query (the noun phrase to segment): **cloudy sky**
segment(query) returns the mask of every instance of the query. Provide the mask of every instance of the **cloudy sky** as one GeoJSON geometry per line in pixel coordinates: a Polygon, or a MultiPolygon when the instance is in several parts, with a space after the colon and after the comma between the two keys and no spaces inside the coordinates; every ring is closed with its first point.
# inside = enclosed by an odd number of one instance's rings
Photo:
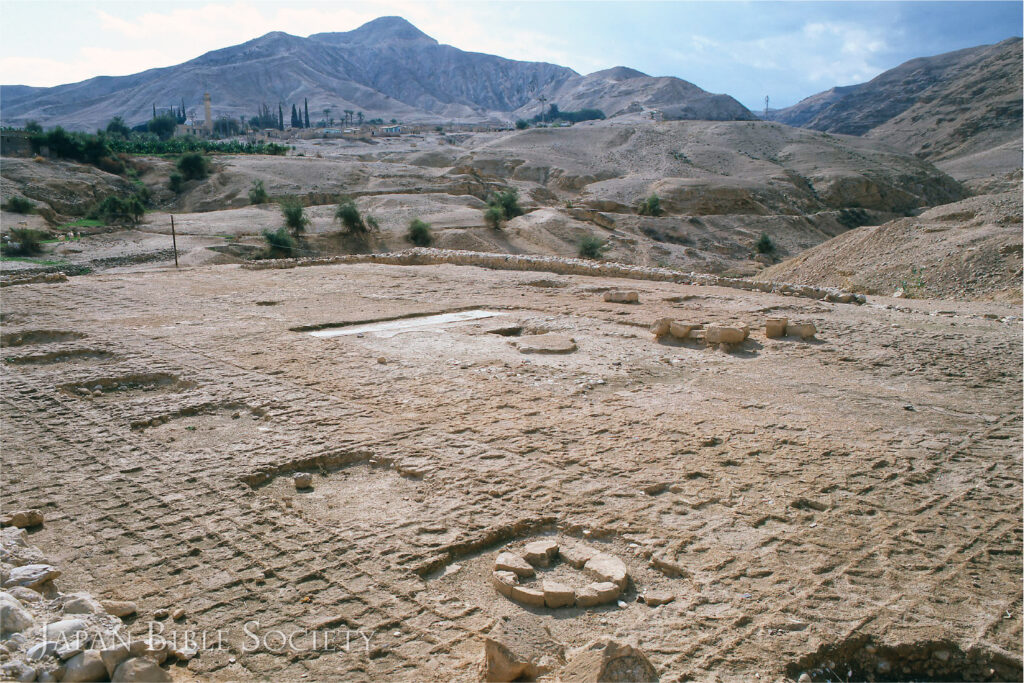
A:
{"type": "Polygon", "coordinates": [[[828,87],[862,82],[911,58],[994,42],[1022,34],[1022,2],[1012,2],[639,2],[576,2],[431,0],[194,1],[148,2],[137,0],[0,0],[0,83],[48,86],[78,81],[97,75],[124,75],[155,67],[175,65],[213,49],[233,45],[278,29],[301,37],[317,32],[350,30],[377,16],[398,14],[444,44],[516,59],[553,62],[586,73],[618,65],[631,66],[652,75],[675,75],[713,92],[729,93],[751,108],[762,109],[767,94],[773,107],[787,106],[828,87]]]}

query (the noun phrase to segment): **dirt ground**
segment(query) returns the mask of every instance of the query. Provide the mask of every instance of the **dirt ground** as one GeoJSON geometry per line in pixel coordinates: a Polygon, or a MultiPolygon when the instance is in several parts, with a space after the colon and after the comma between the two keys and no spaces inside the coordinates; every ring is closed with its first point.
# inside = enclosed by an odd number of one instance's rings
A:
{"type": "Polygon", "coordinates": [[[908,680],[1020,677],[1022,626],[1022,338],[1019,306],[873,298],[863,307],[709,287],[443,266],[402,267],[364,264],[253,271],[230,265],[81,276],[67,282],[5,288],[3,295],[3,501],[5,509],[40,508],[47,523],[29,535],[65,572],[61,580],[104,598],[136,601],[141,609],[133,629],[145,629],[157,609],[183,607],[187,616],[166,630],[223,631],[225,649],[206,649],[172,674],[220,679],[477,680],[483,636],[502,615],[529,614],[568,647],[605,635],[636,639],[665,681],[832,678],[834,673],[908,680]],[[632,579],[620,603],[591,609],[525,607],[494,592],[488,575],[496,553],[541,538],[580,539],[625,561],[632,579]],[[751,339],[731,352],[656,341],[647,326],[662,316],[693,322],[733,321],[752,325],[751,339]],[[342,629],[369,635],[347,651],[247,651],[249,632],[342,629]],[[453,324],[315,338],[307,330],[475,308],[501,315],[453,324]],[[513,343],[545,331],[570,336],[578,350],[560,355],[522,354],[513,343]],[[817,325],[816,340],[765,339],[764,320],[780,316],[817,325]],[[639,290],[639,305],[604,303],[601,293],[612,286],[639,290]],[[653,590],[670,592],[675,600],[654,608],[635,599],[653,590]],[[294,472],[312,472],[313,489],[298,493],[291,481],[294,472]]]}

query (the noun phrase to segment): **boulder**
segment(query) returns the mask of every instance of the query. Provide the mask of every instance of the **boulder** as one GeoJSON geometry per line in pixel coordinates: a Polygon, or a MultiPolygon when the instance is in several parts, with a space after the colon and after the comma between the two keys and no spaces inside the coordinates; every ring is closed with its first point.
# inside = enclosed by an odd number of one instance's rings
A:
{"type": "Polygon", "coordinates": [[[119,645],[119,646],[100,651],[101,658],[106,668],[108,677],[112,677],[119,666],[131,657],[130,651],[127,645],[119,645]]]}
{"type": "Polygon", "coordinates": [[[64,599],[64,614],[104,614],[106,611],[102,605],[89,594],[84,592],[66,595],[64,599]]]}
{"type": "Polygon", "coordinates": [[[313,479],[311,473],[297,473],[293,479],[296,490],[303,490],[311,488],[313,479]]]}
{"type": "Polygon", "coordinates": [[[499,553],[494,564],[494,570],[506,571],[514,573],[517,577],[524,578],[528,578],[535,575],[534,567],[521,556],[508,551],[499,553]]]}
{"type": "Polygon", "coordinates": [[[100,603],[108,614],[121,618],[131,616],[137,612],[137,604],[130,601],[113,601],[107,600],[100,603]]]}
{"type": "Polygon", "coordinates": [[[605,553],[599,553],[587,561],[583,568],[586,573],[602,582],[611,582],[623,590],[626,588],[629,576],[626,566],[618,557],[605,553]]]}
{"type": "Polygon", "coordinates": [[[27,528],[42,525],[45,520],[41,511],[36,509],[30,509],[28,510],[21,510],[9,513],[0,518],[0,526],[7,527],[27,528]]]}
{"type": "Polygon", "coordinates": [[[119,665],[110,679],[114,682],[134,682],[163,683],[172,681],[172,677],[154,661],[144,657],[137,657],[126,661],[119,665]]]}
{"type": "Polygon", "coordinates": [[[785,318],[768,318],[765,325],[765,334],[767,338],[777,338],[784,337],[786,333],[786,328],[789,321],[785,318]]]}
{"type": "Polygon", "coordinates": [[[66,664],[66,670],[62,681],[69,682],[104,681],[110,676],[98,650],[87,650],[70,658],[66,664]]]}
{"type": "Polygon", "coordinates": [[[553,639],[550,633],[536,618],[524,614],[500,618],[485,638],[484,645],[484,659],[481,673],[485,681],[532,680],[556,670],[564,664],[564,647],[553,639]]]}
{"type": "Polygon", "coordinates": [[[706,329],[705,339],[708,344],[737,344],[741,343],[745,340],[747,335],[743,328],[715,325],[711,325],[706,329]]]}
{"type": "Polygon", "coordinates": [[[5,636],[24,631],[34,624],[33,618],[29,612],[25,610],[17,599],[8,593],[0,591],[0,634],[5,636]]]}
{"type": "Polygon", "coordinates": [[[43,636],[45,640],[55,640],[61,642],[62,647],[65,643],[73,647],[80,636],[84,636],[86,633],[87,622],[82,619],[66,619],[48,624],[43,628],[43,636]]]}
{"type": "Polygon", "coordinates": [[[621,641],[605,636],[571,653],[567,664],[560,674],[560,680],[566,683],[596,683],[606,681],[629,682],[657,682],[659,678],[655,669],[645,654],[633,642],[621,641]]]}
{"type": "Polygon", "coordinates": [[[52,566],[47,564],[31,564],[13,568],[10,573],[9,578],[4,582],[3,587],[7,588],[15,586],[20,586],[33,589],[36,589],[44,583],[60,576],[61,572],[52,566]]]}
{"type": "Polygon", "coordinates": [[[604,302],[634,304],[639,303],[639,296],[637,291],[633,290],[609,290],[604,293],[603,298],[604,302]]]}
{"type": "Polygon", "coordinates": [[[649,591],[644,596],[644,603],[651,607],[656,607],[673,601],[675,597],[672,593],[665,591],[649,591]]]}

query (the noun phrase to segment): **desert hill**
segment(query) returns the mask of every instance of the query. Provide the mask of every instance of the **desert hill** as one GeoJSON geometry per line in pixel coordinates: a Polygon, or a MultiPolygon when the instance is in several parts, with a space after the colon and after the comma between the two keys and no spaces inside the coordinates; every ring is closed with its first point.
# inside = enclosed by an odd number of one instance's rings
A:
{"type": "Polygon", "coordinates": [[[772,119],[783,123],[829,132],[871,137],[931,160],[960,179],[979,178],[1020,168],[1022,127],[1022,42],[1019,37],[998,43],[912,60],[881,74],[867,83],[833,89],[810,97],[791,107],[776,112],[772,119]]]}
{"type": "Polygon", "coordinates": [[[252,117],[261,103],[289,106],[308,98],[311,120],[322,118],[325,109],[330,108],[329,118],[341,119],[344,109],[363,112],[366,118],[396,118],[406,121],[508,121],[522,112],[539,112],[538,97],[545,96],[565,110],[591,107],[617,111],[636,101],[679,118],[752,119],[750,112],[729,96],[711,94],[677,78],[654,78],[624,69],[583,76],[568,68],[547,63],[516,61],[441,45],[400,17],[382,17],[349,32],[315,34],[305,39],[277,31],[236,46],[216,50],[179,65],[120,77],[98,77],[77,83],[48,88],[2,86],[3,124],[12,126],[33,118],[45,126],[60,124],[68,128],[90,130],[103,126],[118,114],[134,125],[150,118],[154,102],[158,108],[177,106],[182,99],[188,108],[201,109],[203,92],[211,92],[215,116],[252,117]]]}
{"type": "Polygon", "coordinates": [[[1022,242],[1021,238],[1022,204],[1019,190],[1006,193],[983,195],[930,209],[915,217],[898,219],[878,226],[866,226],[847,232],[761,272],[757,279],[824,286],[834,286],[870,294],[890,295],[896,292],[903,296],[923,298],[1021,300],[1022,272],[1022,242]]]}

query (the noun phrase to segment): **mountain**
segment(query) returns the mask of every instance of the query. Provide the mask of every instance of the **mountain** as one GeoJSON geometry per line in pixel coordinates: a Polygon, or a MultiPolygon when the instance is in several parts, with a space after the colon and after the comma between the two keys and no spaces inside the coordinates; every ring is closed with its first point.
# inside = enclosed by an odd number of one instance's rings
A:
{"type": "Polygon", "coordinates": [[[884,141],[898,148],[931,160],[961,178],[979,177],[1020,167],[1022,126],[1022,39],[1012,38],[993,45],[981,46],[909,61],[863,84],[835,88],[812,96],[791,107],[777,111],[771,120],[827,132],[866,136],[884,141]]]}
{"type": "Polygon", "coordinates": [[[252,117],[263,102],[274,108],[281,101],[288,116],[292,103],[300,105],[308,98],[311,120],[321,119],[329,107],[328,117],[340,119],[344,110],[360,111],[368,118],[395,118],[410,122],[473,121],[506,121],[531,108],[538,110],[540,96],[568,111],[592,106],[612,114],[633,104],[666,110],[668,118],[751,119],[751,113],[729,96],[710,94],[678,78],[653,78],[623,66],[584,77],[569,68],[547,63],[516,61],[442,45],[400,17],[380,17],[352,31],[316,34],[303,38],[276,31],[242,44],[213,51],[179,65],[120,77],[98,77],[77,83],[47,88],[0,86],[3,125],[17,125],[34,118],[41,124],[88,130],[103,126],[117,114],[133,125],[149,120],[154,104],[160,109],[179,106],[181,100],[201,118],[203,92],[210,92],[215,116],[252,117]]]}

